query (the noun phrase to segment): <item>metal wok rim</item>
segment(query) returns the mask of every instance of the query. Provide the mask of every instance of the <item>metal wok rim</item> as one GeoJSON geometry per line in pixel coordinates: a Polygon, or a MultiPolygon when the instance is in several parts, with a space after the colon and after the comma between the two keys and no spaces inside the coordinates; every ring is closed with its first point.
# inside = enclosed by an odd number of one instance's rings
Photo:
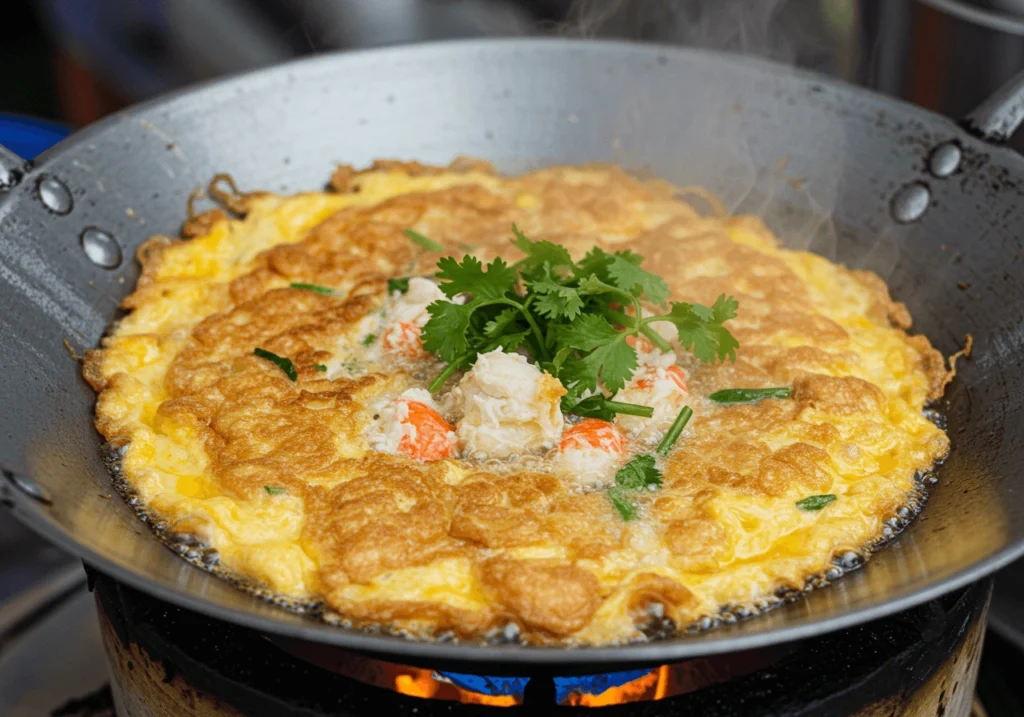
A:
{"type": "MultiPolygon", "coordinates": [[[[80,543],[53,522],[30,499],[13,490],[19,518],[47,539],[83,559],[88,564],[134,588],[188,610],[264,632],[381,655],[400,655],[412,658],[515,664],[610,664],[663,663],[696,656],[744,650],[813,637],[899,612],[961,587],[996,570],[1024,553],[1024,539],[1009,545],[964,570],[890,600],[845,612],[841,615],[749,635],[715,635],[716,630],[696,642],[683,636],[655,642],[599,647],[543,647],[414,641],[396,636],[366,633],[315,622],[293,623],[227,608],[203,597],[158,584],[80,543]]],[[[187,97],[198,98],[212,92],[230,90],[252,80],[286,76],[295,68],[339,62],[339,55],[363,58],[379,55],[388,57],[503,47],[518,49],[568,47],[589,52],[626,51],[647,55],[652,61],[664,54],[680,58],[714,55],[723,62],[785,71],[799,77],[878,101],[882,98],[888,106],[908,114],[935,116],[924,110],[833,79],[754,58],[666,45],[597,40],[580,41],[562,38],[517,38],[512,39],[449,41],[324,55],[295,61],[182,89],[130,108],[90,126],[42,154],[35,165],[42,168],[68,148],[88,141],[91,137],[128,118],[166,106],[187,97]]],[[[950,130],[966,143],[978,142],[949,122],[950,130]]]]}

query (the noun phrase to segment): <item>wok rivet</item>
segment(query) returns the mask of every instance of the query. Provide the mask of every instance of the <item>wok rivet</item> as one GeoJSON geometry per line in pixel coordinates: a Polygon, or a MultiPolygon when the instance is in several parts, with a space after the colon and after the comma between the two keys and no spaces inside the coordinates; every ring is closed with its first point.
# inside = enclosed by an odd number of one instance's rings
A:
{"type": "Polygon", "coordinates": [[[938,178],[950,177],[959,167],[962,157],[962,151],[959,145],[954,141],[950,141],[937,146],[932,152],[928,160],[928,167],[931,174],[938,178]]]}
{"type": "Polygon", "coordinates": [[[891,210],[893,218],[900,223],[911,223],[920,219],[928,208],[931,198],[930,190],[924,182],[912,182],[901,187],[893,197],[891,203],[891,210]]]}
{"type": "Polygon", "coordinates": [[[109,233],[95,227],[89,227],[82,231],[80,238],[82,247],[88,259],[98,266],[107,269],[114,269],[121,264],[123,256],[121,248],[115,238],[109,233]]]}
{"type": "Polygon", "coordinates": [[[13,486],[29,497],[44,504],[49,505],[53,502],[51,497],[47,491],[33,479],[5,470],[4,475],[13,486]]]}
{"type": "Polygon", "coordinates": [[[70,213],[73,207],[73,200],[70,190],[62,181],[52,176],[47,175],[40,178],[36,186],[36,192],[39,199],[46,208],[57,215],[66,215],[70,213]]]}

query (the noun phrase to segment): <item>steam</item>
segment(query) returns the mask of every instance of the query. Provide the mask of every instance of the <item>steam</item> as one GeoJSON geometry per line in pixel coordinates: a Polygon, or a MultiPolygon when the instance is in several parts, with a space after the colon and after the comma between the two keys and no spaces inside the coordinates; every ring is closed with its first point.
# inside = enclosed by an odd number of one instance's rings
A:
{"type": "Polygon", "coordinates": [[[794,62],[794,43],[786,31],[780,32],[780,13],[789,0],[655,0],[577,0],[572,7],[565,30],[567,34],[588,37],[608,36],[662,42],[752,54],[783,62],[794,62]]]}
{"type": "MultiPolygon", "coordinates": [[[[522,4],[492,0],[433,2],[426,0],[345,0],[289,0],[328,46],[352,46],[372,37],[374,45],[420,39],[445,27],[445,36],[509,36],[554,33],[577,38],[612,38],[646,41],[742,54],[796,67],[838,74],[849,69],[853,0],[549,0],[534,4],[557,16],[560,8],[569,7],[565,22],[555,27],[535,24],[522,4]],[[837,29],[836,16],[843,16],[848,30],[837,29]]],[[[832,219],[845,167],[857,160],[849,155],[842,125],[806,127],[794,126],[800,115],[783,106],[766,114],[786,118],[781,124],[754,113],[738,89],[705,84],[692,100],[693,110],[681,119],[662,157],[679,155],[668,178],[680,184],[701,185],[716,193],[731,212],[761,215],[774,232],[791,248],[812,250],[833,259],[837,258],[837,232],[832,219]],[[772,152],[772,133],[809,138],[806,147],[772,152]]],[[[629,106],[607,108],[623,141],[619,161],[632,170],[644,168],[630,165],[629,140],[645,143],[643,111],[659,111],[665,104],[639,73],[629,106]]],[[[858,246],[841,258],[871,268],[887,278],[899,257],[896,230],[858,246]]]]}
{"type": "MultiPolygon", "coordinates": [[[[752,137],[773,131],[761,119],[746,113],[743,98],[731,87],[704,87],[694,101],[694,109],[679,128],[678,146],[689,149],[684,166],[673,169],[673,179],[680,183],[701,185],[715,192],[731,212],[761,215],[789,248],[812,250],[833,259],[836,255],[836,231],[832,219],[846,155],[846,139],[840,122],[822,132],[819,124],[814,131],[813,144],[803,155],[766,157],[763,148],[755,160],[752,137]],[[803,166],[816,168],[813,177],[804,175],[803,166]]],[[[616,38],[650,41],[750,55],[786,65],[833,71],[843,65],[836,51],[843,46],[819,8],[830,3],[815,3],[799,0],[576,0],[562,31],[564,35],[588,38],[616,38]]],[[[872,249],[872,267],[886,275],[895,261],[892,251],[872,249]]],[[[809,129],[790,125],[783,128],[789,134],[810,136],[809,129]]],[[[843,6],[845,0],[834,0],[830,5],[843,6]]],[[[792,116],[781,107],[778,116],[792,116]]]]}

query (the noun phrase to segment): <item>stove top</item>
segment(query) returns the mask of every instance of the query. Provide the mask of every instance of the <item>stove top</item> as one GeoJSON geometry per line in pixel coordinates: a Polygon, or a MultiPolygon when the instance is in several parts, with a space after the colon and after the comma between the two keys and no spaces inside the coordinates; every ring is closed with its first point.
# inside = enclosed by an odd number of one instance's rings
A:
{"type": "Polygon", "coordinates": [[[973,716],[971,695],[991,581],[986,581],[904,613],[816,639],[768,649],[690,660],[670,665],[625,665],[606,673],[561,675],[558,668],[532,672],[510,665],[485,668],[478,664],[412,665],[400,658],[362,655],[322,645],[283,640],[176,608],[96,574],[94,595],[80,591],[0,653],[0,715],[111,715],[116,699],[123,714],[372,715],[444,715],[589,714],[589,707],[612,707],[599,712],[617,717],[673,715],[838,715],[885,714],[939,714],[956,717],[973,716]],[[154,689],[168,704],[154,705],[154,689]],[[104,642],[109,655],[110,673],[104,663],[104,642]]]}

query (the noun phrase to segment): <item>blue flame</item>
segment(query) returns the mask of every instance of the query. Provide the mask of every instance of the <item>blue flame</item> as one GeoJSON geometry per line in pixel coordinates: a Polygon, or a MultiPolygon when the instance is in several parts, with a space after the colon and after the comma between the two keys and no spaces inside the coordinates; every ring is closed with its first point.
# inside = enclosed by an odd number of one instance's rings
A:
{"type": "MultiPolygon", "coordinates": [[[[611,688],[622,686],[650,674],[652,669],[641,669],[600,674],[559,677],[554,678],[556,697],[556,703],[563,704],[574,694],[598,695],[611,688]]],[[[440,671],[435,673],[435,678],[449,682],[462,689],[489,696],[513,696],[518,699],[522,698],[530,678],[475,675],[471,674],[440,671]]]]}

